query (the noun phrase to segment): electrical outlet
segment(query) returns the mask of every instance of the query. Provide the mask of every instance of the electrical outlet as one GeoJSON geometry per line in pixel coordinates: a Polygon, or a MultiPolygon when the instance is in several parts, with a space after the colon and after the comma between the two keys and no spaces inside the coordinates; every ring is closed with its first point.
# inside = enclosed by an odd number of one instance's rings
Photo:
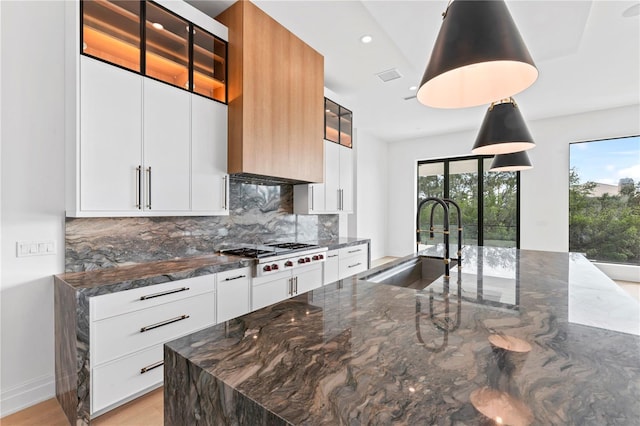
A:
{"type": "Polygon", "coordinates": [[[47,255],[52,255],[56,254],[56,246],[55,241],[18,241],[16,244],[16,257],[36,256],[47,255]]]}

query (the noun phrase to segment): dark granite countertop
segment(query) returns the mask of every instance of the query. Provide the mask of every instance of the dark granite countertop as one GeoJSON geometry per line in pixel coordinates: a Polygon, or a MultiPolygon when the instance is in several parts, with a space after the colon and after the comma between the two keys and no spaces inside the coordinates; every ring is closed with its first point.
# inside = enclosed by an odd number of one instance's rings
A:
{"type": "MultiPolygon", "coordinates": [[[[311,425],[366,424],[490,424],[486,416],[505,424],[578,424],[582,425],[637,424],[640,414],[640,303],[624,292],[581,255],[485,247],[465,247],[461,269],[453,268],[449,281],[438,275],[426,288],[418,290],[367,281],[383,279],[390,269],[389,264],[229,321],[165,344],[165,424],[307,424],[311,425]],[[530,352],[510,352],[492,345],[488,338],[507,335],[530,344],[530,352]]],[[[392,263],[402,268],[418,259],[413,255],[392,263]]]]}
{"type": "Polygon", "coordinates": [[[82,272],[74,272],[57,275],[56,278],[74,288],[80,290],[100,289],[100,294],[112,291],[118,291],[196,276],[205,275],[232,269],[240,268],[253,265],[254,261],[250,259],[228,255],[213,254],[212,255],[139,263],[125,266],[82,272]]]}
{"type": "MultiPolygon", "coordinates": [[[[89,291],[99,294],[156,284],[196,276],[210,274],[253,265],[255,260],[231,255],[213,254],[209,255],[189,257],[151,262],[142,262],[129,265],[82,272],[72,272],[56,275],[57,279],[78,290],[89,291]]],[[[370,242],[370,240],[361,238],[334,238],[310,241],[309,243],[317,244],[330,250],[370,242]]]]}

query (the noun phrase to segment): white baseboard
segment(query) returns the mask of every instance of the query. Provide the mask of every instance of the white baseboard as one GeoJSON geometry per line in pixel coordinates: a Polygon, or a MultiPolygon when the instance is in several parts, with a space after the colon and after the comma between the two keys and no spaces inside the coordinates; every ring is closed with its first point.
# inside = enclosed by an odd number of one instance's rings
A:
{"type": "Polygon", "coordinates": [[[54,377],[50,375],[45,375],[22,384],[2,391],[0,398],[0,417],[4,417],[36,404],[55,397],[55,382],[54,377]]]}
{"type": "Polygon", "coordinates": [[[627,281],[634,282],[640,282],[640,266],[605,263],[592,262],[597,267],[609,277],[613,280],[627,281]]]}

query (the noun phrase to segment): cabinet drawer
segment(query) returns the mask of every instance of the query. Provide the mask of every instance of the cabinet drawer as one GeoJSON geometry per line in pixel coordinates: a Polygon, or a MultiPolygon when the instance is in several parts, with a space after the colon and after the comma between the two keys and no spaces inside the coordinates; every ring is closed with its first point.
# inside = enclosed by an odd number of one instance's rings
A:
{"type": "Polygon", "coordinates": [[[163,361],[163,345],[157,345],[133,355],[92,369],[91,381],[92,391],[92,397],[91,412],[94,413],[104,409],[161,383],[163,379],[163,369],[162,364],[155,368],[150,368],[163,361]],[[145,367],[150,369],[142,374],[141,370],[145,367]]]}
{"type": "Polygon", "coordinates": [[[217,307],[217,322],[219,323],[245,314],[250,311],[251,268],[243,268],[219,273],[217,279],[216,299],[217,307]]]}
{"type": "Polygon", "coordinates": [[[346,247],[339,249],[339,254],[340,260],[349,257],[364,254],[368,258],[368,248],[367,244],[361,244],[361,245],[346,247]]]}
{"type": "Polygon", "coordinates": [[[173,301],[194,296],[202,293],[215,291],[215,274],[207,275],[180,280],[123,291],[91,298],[90,302],[91,306],[91,320],[94,321],[117,315],[151,307],[173,301]]]}
{"type": "Polygon", "coordinates": [[[341,257],[339,261],[339,278],[342,279],[364,271],[367,269],[368,253],[366,252],[360,252],[359,254],[353,255],[349,257],[343,258],[341,257]]]}
{"type": "Polygon", "coordinates": [[[215,324],[215,292],[209,292],[193,297],[172,302],[94,322],[91,327],[91,340],[92,358],[96,366],[124,355],[132,353],[145,348],[171,340],[183,335],[206,327],[215,324]]]}

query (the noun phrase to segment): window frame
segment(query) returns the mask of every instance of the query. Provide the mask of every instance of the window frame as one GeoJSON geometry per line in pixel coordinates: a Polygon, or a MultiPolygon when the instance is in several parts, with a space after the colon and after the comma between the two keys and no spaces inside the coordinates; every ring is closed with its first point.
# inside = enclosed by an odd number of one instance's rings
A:
{"type": "MultiPolygon", "coordinates": [[[[448,198],[450,190],[449,184],[450,182],[450,162],[460,161],[477,160],[477,170],[478,176],[484,176],[484,160],[494,158],[490,155],[476,155],[472,156],[463,156],[424,160],[418,160],[416,166],[416,185],[415,196],[418,203],[421,199],[418,197],[419,183],[420,178],[419,169],[422,164],[426,164],[443,163],[444,167],[443,197],[448,198]]],[[[478,179],[477,194],[479,194],[477,223],[478,223],[478,246],[484,246],[484,196],[480,194],[484,194],[484,179],[478,179]]],[[[521,229],[521,172],[516,170],[516,249],[520,249],[521,229]]]]}

